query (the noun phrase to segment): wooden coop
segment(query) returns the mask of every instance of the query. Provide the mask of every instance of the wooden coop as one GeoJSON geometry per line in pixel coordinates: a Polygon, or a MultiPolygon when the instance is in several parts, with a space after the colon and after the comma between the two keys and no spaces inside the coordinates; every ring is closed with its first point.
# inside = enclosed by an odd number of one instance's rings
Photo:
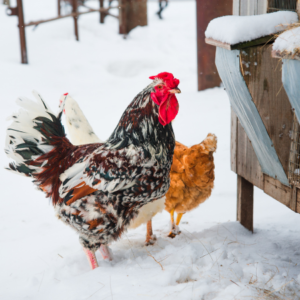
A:
{"type": "MultiPolygon", "coordinates": [[[[299,125],[300,115],[300,106],[299,102],[300,94],[299,86],[300,70],[300,62],[294,59],[291,66],[290,62],[283,60],[283,69],[280,60],[272,58],[272,43],[279,34],[275,34],[262,37],[242,43],[230,44],[207,38],[206,42],[217,47],[215,62],[220,76],[228,94],[232,110],[231,119],[231,170],[237,174],[237,220],[248,229],[253,231],[253,185],[259,188],[267,194],[296,212],[300,213],[300,167],[299,125]],[[282,71],[284,76],[282,81],[282,71]]],[[[282,7],[285,1],[257,1],[260,7],[252,8],[254,13],[270,12],[289,9],[296,12],[296,1],[290,1],[291,7],[282,7]]],[[[250,5],[242,7],[247,1],[235,1],[234,11],[245,14],[245,8],[249,9],[250,5]]]]}

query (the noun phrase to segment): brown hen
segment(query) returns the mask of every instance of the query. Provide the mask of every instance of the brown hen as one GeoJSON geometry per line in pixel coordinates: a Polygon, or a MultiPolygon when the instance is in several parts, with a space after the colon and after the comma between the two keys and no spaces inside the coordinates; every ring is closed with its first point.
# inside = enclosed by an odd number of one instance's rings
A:
{"type": "Polygon", "coordinates": [[[208,134],[205,140],[199,144],[193,146],[189,148],[178,142],[176,142],[173,159],[173,163],[170,171],[171,183],[169,190],[166,195],[165,208],[171,215],[171,231],[168,236],[172,238],[181,233],[178,227],[183,214],[197,207],[210,197],[214,184],[215,177],[214,172],[215,167],[213,154],[216,150],[217,146],[217,137],[213,134],[208,134]],[[177,212],[176,224],[174,221],[174,212],[177,212]]]}

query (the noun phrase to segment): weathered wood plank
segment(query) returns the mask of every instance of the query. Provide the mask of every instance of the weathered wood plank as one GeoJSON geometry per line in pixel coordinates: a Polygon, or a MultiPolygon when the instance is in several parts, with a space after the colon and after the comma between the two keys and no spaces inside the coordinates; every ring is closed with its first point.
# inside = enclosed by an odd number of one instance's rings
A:
{"type": "Polygon", "coordinates": [[[205,42],[205,32],[208,25],[211,20],[225,15],[232,15],[232,0],[209,0],[211,1],[203,0],[196,0],[197,22],[197,61],[198,69],[197,67],[198,81],[198,89],[199,91],[215,87],[220,85],[221,80],[216,69],[215,62],[215,48],[205,42]]]}
{"type": "Polygon", "coordinates": [[[238,121],[237,148],[237,174],[239,175],[257,187],[263,190],[267,194],[288,207],[294,211],[300,213],[300,192],[297,194],[298,188],[293,189],[283,184],[279,181],[267,175],[262,173],[260,166],[250,141],[240,123],[238,121]]]}
{"type": "Polygon", "coordinates": [[[265,174],[264,175],[264,192],[278,201],[290,208],[291,208],[292,190],[293,189],[281,183],[281,182],[265,174]]]}
{"type": "Polygon", "coordinates": [[[231,50],[231,45],[227,43],[225,43],[209,38],[205,38],[205,42],[210,45],[212,45],[218,47],[223,48],[227,50],[231,50]]]}
{"type": "Polygon", "coordinates": [[[299,175],[297,171],[295,174],[295,170],[299,168],[299,151],[298,147],[299,143],[299,125],[297,117],[295,113],[294,112],[293,123],[293,128],[291,138],[290,154],[289,161],[289,176],[288,176],[290,184],[299,187],[300,182],[299,181],[299,175]]]}
{"type": "Polygon", "coordinates": [[[272,59],[271,54],[271,47],[251,47],[253,48],[244,49],[241,53],[241,63],[242,73],[250,93],[270,137],[279,159],[287,176],[288,176],[289,158],[290,146],[291,140],[289,134],[292,129],[293,119],[293,114],[291,105],[282,84],[281,75],[281,64],[276,60],[272,59]]]}
{"type": "Polygon", "coordinates": [[[231,50],[241,50],[247,48],[256,46],[260,45],[264,45],[268,44],[272,42],[276,39],[277,36],[273,35],[269,35],[267,36],[266,36],[249,41],[236,44],[232,45],[231,46],[231,50]]]}
{"type": "Polygon", "coordinates": [[[289,185],[287,177],[273,145],[272,141],[253,101],[240,69],[240,51],[230,51],[217,47],[216,64],[218,71],[227,91],[232,108],[237,115],[251,142],[263,172],[275,178],[277,178],[284,184],[289,185]]]}
{"type": "Polygon", "coordinates": [[[268,35],[260,38],[249,41],[236,44],[230,44],[215,40],[211,38],[206,38],[205,41],[208,44],[218,47],[223,48],[227,50],[240,50],[251,47],[268,44],[272,42],[276,39],[276,36],[272,35],[268,35]]]}
{"type": "Polygon", "coordinates": [[[238,175],[237,178],[237,219],[244,227],[253,232],[253,184],[248,181],[242,177],[238,175]]]}
{"type": "Polygon", "coordinates": [[[236,156],[237,164],[237,173],[251,183],[261,189],[263,189],[263,175],[260,164],[254,151],[251,143],[240,122],[238,122],[237,127],[237,152],[236,156]]]}
{"type": "Polygon", "coordinates": [[[119,33],[122,34],[127,34],[133,29],[138,26],[147,26],[148,23],[147,18],[147,1],[145,0],[118,0],[119,2],[119,6],[121,7],[119,15],[120,24],[119,25],[119,33]]]}
{"type": "Polygon", "coordinates": [[[236,173],[237,173],[237,141],[238,123],[238,119],[236,115],[232,109],[231,110],[231,152],[230,150],[231,156],[231,170],[236,173]]]}
{"type": "Polygon", "coordinates": [[[292,195],[290,203],[290,209],[296,212],[297,210],[297,194],[298,190],[294,185],[292,188],[292,195]]]}
{"type": "Polygon", "coordinates": [[[296,212],[299,213],[300,213],[300,193],[299,189],[297,189],[296,198],[296,212]]]}

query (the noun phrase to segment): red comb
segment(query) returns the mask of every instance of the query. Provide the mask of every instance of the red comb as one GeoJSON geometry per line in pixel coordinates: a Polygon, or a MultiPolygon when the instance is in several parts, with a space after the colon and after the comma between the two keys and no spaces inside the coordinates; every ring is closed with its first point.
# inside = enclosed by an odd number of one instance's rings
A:
{"type": "Polygon", "coordinates": [[[172,89],[177,87],[179,85],[180,81],[174,77],[172,73],[165,72],[161,72],[163,73],[159,73],[158,75],[149,77],[149,78],[154,80],[154,79],[158,78],[163,80],[168,87],[172,89]]]}

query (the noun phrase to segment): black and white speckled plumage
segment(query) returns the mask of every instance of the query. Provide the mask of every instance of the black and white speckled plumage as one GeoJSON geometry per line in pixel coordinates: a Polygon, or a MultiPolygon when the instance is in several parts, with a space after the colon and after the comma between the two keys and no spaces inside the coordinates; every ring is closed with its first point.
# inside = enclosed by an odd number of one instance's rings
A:
{"type": "MultiPolygon", "coordinates": [[[[10,165],[12,170],[22,173],[26,169],[27,174],[35,179],[36,184],[52,198],[56,212],[60,219],[73,228],[79,233],[81,242],[84,247],[94,251],[102,244],[106,245],[119,237],[129,225],[132,218],[136,216],[138,209],[149,202],[164,196],[169,189],[170,181],[169,175],[175,144],[175,139],[171,123],[163,126],[158,122],[158,105],[153,102],[150,95],[156,85],[162,82],[158,79],[137,95],[124,112],[116,128],[106,143],[77,146],[72,145],[65,137],[64,132],[60,129],[58,134],[35,117],[30,120],[35,126],[21,132],[15,131],[13,135],[11,130],[21,117],[17,116],[8,132],[6,152],[13,159],[19,156],[19,145],[34,129],[38,131],[37,136],[27,145],[29,153],[26,158],[18,159],[16,165],[10,165]],[[42,144],[49,146],[49,151],[45,150],[39,152],[34,150],[42,148],[42,144]]],[[[51,126],[61,128],[60,114],[58,118],[48,117],[51,126]]],[[[42,116],[49,114],[46,104],[42,116]]]]}

